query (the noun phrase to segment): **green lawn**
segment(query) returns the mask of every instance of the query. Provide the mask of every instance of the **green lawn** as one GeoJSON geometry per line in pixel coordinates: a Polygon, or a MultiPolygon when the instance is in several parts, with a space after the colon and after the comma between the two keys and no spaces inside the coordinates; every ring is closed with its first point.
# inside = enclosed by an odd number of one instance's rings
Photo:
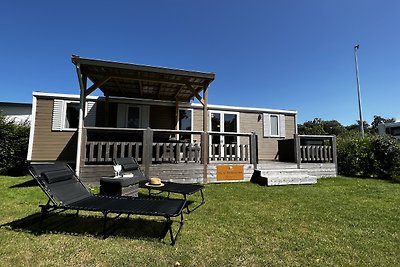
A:
{"type": "Polygon", "coordinates": [[[0,177],[0,225],[0,266],[122,266],[174,266],[177,261],[183,266],[400,266],[400,184],[377,180],[345,178],[322,179],[315,185],[263,187],[248,183],[231,183],[207,185],[205,190],[206,204],[186,217],[186,222],[175,246],[171,246],[158,240],[157,232],[162,228],[161,222],[151,217],[134,217],[128,221],[121,221],[120,228],[104,241],[95,234],[101,230],[100,214],[85,213],[74,219],[71,213],[58,215],[47,221],[46,231],[40,235],[37,233],[39,205],[47,200],[39,188],[29,183],[30,178],[0,177]],[[53,222],[65,222],[62,226],[53,222]]]}

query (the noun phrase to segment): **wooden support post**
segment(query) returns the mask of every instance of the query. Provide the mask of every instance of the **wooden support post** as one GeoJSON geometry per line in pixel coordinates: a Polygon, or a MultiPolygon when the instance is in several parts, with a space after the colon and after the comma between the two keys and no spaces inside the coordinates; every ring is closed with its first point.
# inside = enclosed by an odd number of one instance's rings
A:
{"type": "Polygon", "coordinates": [[[294,149],[295,157],[297,165],[297,168],[300,169],[301,167],[301,157],[300,142],[300,138],[298,134],[294,134],[294,149]]]}
{"type": "Polygon", "coordinates": [[[332,136],[332,145],[331,143],[332,148],[332,152],[333,162],[335,166],[335,171],[337,176],[338,165],[337,160],[337,149],[336,136],[332,136]]]}
{"type": "MultiPolygon", "coordinates": [[[[175,130],[179,130],[180,129],[179,116],[179,102],[180,101],[176,100],[175,105],[175,130]]],[[[178,133],[176,134],[175,135],[176,140],[179,140],[179,134],[178,133]]]]}
{"type": "Polygon", "coordinates": [[[109,91],[107,91],[109,90],[105,91],[105,126],[108,127],[109,127],[109,116],[110,118],[109,113],[109,91]]]}
{"type": "Polygon", "coordinates": [[[207,174],[208,166],[209,146],[208,124],[208,123],[208,84],[204,86],[203,91],[203,97],[202,101],[203,107],[203,122],[202,145],[202,153],[203,173],[203,183],[208,183],[208,178],[207,174]]]}
{"type": "Polygon", "coordinates": [[[208,150],[209,152],[208,145],[208,137],[209,137],[208,133],[204,132],[201,135],[201,153],[202,151],[201,161],[203,165],[203,183],[208,183],[207,173],[208,157],[208,150]]]}
{"type": "Polygon", "coordinates": [[[252,132],[251,136],[250,137],[250,163],[253,164],[253,167],[255,171],[257,168],[258,159],[257,158],[257,145],[258,147],[257,140],[257,136],[255,132],[252,132]]]}
{"type": "Polygon", "coordinates": [[[148,179],[149,178],[150,172],[150,166],[152,162],[152,152],[153,134],[153,130],[149,128],[147,128],[143,133],[143,148],[142,163],[145,167],[145,175],[148,179]]]}
{"type": "Polygon", "coordinates": [[[85,138],[83,135],[85,110],[86,102],[86,98],[85,93],[87,82],[87,77],[82,75],[80,67],[80,63],[76,65],[76,70],[78,78],[78,80],[80,88],[80,100],[79,117],[78,130],[77,143],[76,166],[75,173],[79,176],[81,166],[83,165],[84,161],[84,154],[85,138]]]}

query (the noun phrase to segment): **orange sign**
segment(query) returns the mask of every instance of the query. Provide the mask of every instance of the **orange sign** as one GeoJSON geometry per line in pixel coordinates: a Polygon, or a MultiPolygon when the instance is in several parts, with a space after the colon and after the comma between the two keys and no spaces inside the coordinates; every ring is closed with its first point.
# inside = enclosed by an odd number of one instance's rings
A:
{"type": "Polygon", "coordinates": [[[217,165],[217,180],[243,180],[244,178],[244,165],[217,165]]]}

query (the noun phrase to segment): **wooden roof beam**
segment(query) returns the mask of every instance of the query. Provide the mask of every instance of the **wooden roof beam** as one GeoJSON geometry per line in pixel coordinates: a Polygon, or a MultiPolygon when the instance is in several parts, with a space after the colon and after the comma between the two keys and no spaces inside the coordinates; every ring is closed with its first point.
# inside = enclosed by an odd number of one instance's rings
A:
{"type": "Polygon", "coordinates": [[[203,83],[197,82],[189,82],[186,80],[179,81],[166,79],[164,78],[158,78],[144,77],[140,75],[129,75],[113,74],[109,74],[107,75],[114,79],[121,79],[132,80],[143,81],[154,82],[170,84],[181,84],[179,85],[185,84],[183,85],[190,84],[196,86],[203,86],[203,83]]]}
{"type": "Polygon", "coordinates": [[[109,76],[104,79],[100,81],[95,83],[87,89],[85,91],[85,96],[88,96],[89,95],[97,89],[103,85],[111,79],[111,76],[109,76]]]}
{"type": "Polygon", "coordinates": [[[175,95],[175,99],[179,98],[178,97],[178,96],[183,89],[185,85],[181,85],[181,87],[180,87],[175,95]]]}
{"type": "Polygon", "coordinates": [[[161,93],[163,88],[163,84],[161,83],[160,82],[157,94],[158,98],[162,97],[161,96],[161,93]]]}
{"type": "Polygon", "coordinates": [[[115,80],[115,82],[119,90],[123,90],[122,89],[120,82],[117,80],[115,80]]]}
{"type": "Polygon", "coordinates": [[[191,90],[192,90],[192,91],[194,95],[204,107],[204,102],[203,98],[202,98],[191,84],[186,84],[187,87],[191,90]]]}
{"type": "Polygon", "coordinates": [[[139,87],[140,96],[143,96],[143,85],[141,80],[138,81],[139,87]]]}

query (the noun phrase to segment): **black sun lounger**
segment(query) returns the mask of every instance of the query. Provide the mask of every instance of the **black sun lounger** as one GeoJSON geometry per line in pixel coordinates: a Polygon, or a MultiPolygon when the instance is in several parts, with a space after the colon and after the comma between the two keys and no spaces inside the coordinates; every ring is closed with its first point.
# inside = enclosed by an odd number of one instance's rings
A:
{"type": "Polygon", "coordinates": [[[187,200],[187,196],[195,193],[200,191],[201,196],[201,200],[200,204],[190,210],[188,205],[186,206],[188,214],[198,208],[205,203],[205,200],[203,192],[204,186],[199,184],[187,184],[177,183],[166,181],[161,181],[164,185],[161,187],[154,187],[146,185],[148,180],[140,169],[139,165],[135,159],[131,157],[124,158],[118,158],[114,159],[114,164],[122,166],[122,171],[125,173],[132,173],[135,179],[138,179],[139,187],[142,188],[148,189],[149,195],[151,195],[151,190],[156,190],[162,192],[168,192],[168,198],[170,193],[182,194],[185,200],[187,200]]]}
{"type": "Polygon", "coordinates": [[[104,215],[103,232],[104,239],[106,236],[107,227],[106,229],[107,216],[110,214],[118,214],[118,217],[123,214],[130,215],[143,215],[164,217],[166,220],[165,232],[169,231],[171,240],[171,245],[175,244],[179,233],[184,223],[183,214],[182,210],[186,205],[186,201],[177,199],[145,199],[121,197],[99,196],[91,194],[69,166],[63,163],[58,163],[51,164],[33,164],[28,168],[31,174],[48,198],[48,202],[44,205],[40,205],[42,214],[40,224],[42,228],[42,223],[47,214],[56,210],[76,210],[78,215],[78,211],[87,211],[100,212],[104,215]],[[180,225],[175,235],[173,235],[171,218],[180,216],[180,225]]]}

